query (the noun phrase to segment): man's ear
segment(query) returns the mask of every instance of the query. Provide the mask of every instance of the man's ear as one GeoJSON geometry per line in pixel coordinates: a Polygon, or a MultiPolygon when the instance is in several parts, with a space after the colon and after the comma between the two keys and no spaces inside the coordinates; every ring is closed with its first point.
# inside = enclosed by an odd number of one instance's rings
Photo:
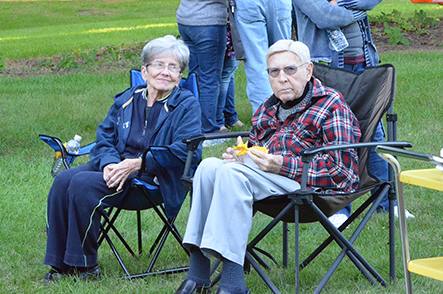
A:
{"type": "Polygon", "coordinates": [[[313,71],[313,66],[314,66],[312,62],[309,62],[308,66],[306,67],[307,75],[307,81],[309,81],[311,79],[313,71]]]}

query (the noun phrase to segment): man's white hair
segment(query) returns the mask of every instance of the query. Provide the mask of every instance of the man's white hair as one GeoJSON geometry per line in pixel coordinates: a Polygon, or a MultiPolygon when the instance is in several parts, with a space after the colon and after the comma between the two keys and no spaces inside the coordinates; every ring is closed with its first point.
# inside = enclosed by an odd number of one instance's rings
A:
{"type": "Polygon", "coordinates": [[[310,55],[309,48],[303,43],[299,41],[287,40],[279,40],[271,46],[268,50],[266,57],[267,61],[269,60],[270,56],[271,56],[276,53],[283,52],[291,52],[295,54],[300,58],[302,63],[305,63],[310,62],[310,55]]]}

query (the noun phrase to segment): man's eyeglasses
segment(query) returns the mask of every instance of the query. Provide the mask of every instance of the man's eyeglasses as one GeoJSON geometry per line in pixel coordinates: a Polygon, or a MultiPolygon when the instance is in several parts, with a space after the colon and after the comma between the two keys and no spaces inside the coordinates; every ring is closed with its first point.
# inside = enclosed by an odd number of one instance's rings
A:
{"type": "Polygon", "coordinates": [[[274,78],[278,76],[281,70],[283,70],[285,74],[291,76],[291,75],[295,75],[297,72],[298,68],[308,63],[304,63],[298,66],[293,65],[289,65],[283,68],[283,69],[276,67],[267,68],[268,75],[274,78]]]}
{"type": "MultiPolygon", "coordinates": [[[[154,62],[146,65],[146,69],[148,66],[152,66],[155,70],[159,71],[163,71],[165,69],[166,65],[162,63],[158,62],[154,62]]],[[[169,71],[169,72],[174,73],[179,73],[180,71],[180,67],[178,66],[169,64],[167,67],[169,71]]]]}

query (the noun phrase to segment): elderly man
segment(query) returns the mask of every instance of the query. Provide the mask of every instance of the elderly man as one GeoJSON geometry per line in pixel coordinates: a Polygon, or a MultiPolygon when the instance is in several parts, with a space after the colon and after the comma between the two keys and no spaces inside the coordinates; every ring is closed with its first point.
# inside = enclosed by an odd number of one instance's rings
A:
{"type": "MultiPolygon", "coordinates": [[[[207,293],[209,282],[210,255],[215,256],[223,261],[222,275],[219,288],[216,293],[249,293],[244,281],[243,265],[249,233],[252,225],[253,209],[253,202],[267,197],[272,194],[284,193],[298,189],[303,165],[299,154],[304,149],[323,145],[353,143],[358,142],[361,135],[357,120],[339,92],[324,86],[312,76],[313,65],[310,61],[309,49],[302,43],[289,40],[280,40],[270,47],[266,56],[270,83],[274,92],[261,106],[252,119],[252,127],[249,144],[265,147],[269,150],[269,154],[255,150],[248,151],[247,155],[258,167],[243,163],[243,158],[237,155],[232,148],[228,148],[222,160],[214,158],[205,159],[199,166],[194,177],[192,206],[183,243],[191,251],[191,263],[189,273],[176,293],[207,293]]],[[[315,157],[309,168],[309,177],[308,184],[310,188],[331,193],[352,192],[357,188],[359,182],[358,171],[358,160],[356,150],[351,149],[333,152],[315,157]]]]}

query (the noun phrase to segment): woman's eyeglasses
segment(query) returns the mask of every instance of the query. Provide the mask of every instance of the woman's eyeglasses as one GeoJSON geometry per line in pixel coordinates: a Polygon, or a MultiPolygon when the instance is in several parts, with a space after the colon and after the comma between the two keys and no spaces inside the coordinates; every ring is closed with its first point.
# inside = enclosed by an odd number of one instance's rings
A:
{"type": "MultiPolygon", "coordinates": [[[[148,66],[152,66],[155,70],[159,71],[163,71],[165,69],[166,65],[162,63],[158,62],[154,62],[146,65],[146,69],[148,66]]],[[[180,71],[180,70],[179,66],[169,64],[167,67],[169,71],[169,72],[174,73],[179,73],[180,71]]]]}

